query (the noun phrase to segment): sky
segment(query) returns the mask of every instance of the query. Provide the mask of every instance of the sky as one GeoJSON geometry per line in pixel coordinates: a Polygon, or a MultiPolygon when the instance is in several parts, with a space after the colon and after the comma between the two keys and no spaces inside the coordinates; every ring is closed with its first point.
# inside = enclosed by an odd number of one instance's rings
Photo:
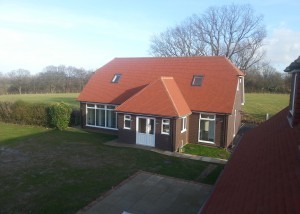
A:
{"type": "Polygon", "coordinates": [[[300,0],[263,0],[241,1],[212,0],[208,1],[192,0],[150,0],[146,1],[138,0],[53,0],[0,0],[0,72],[5,73],[20,68],[28,70],[33,74],[40,72],[48,65],[63,65],[95,70],[116,57],[149,57],[150,40],[153,35],[158,34],[180,23],[193,14],[203,14],[209,6],[227,5],[233,2],[237,4],[250,4],[257,14],[262,14],[267,31],[267,37],[265,41],[265,47],[267,54],[267,58],[274,67],[281,71],[300,55],[300,0]]]}

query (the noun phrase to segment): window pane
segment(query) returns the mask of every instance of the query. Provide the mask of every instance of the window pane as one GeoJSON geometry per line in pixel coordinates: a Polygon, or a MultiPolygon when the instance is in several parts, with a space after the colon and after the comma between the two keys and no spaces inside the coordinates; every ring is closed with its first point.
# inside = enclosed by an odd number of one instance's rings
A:
{"type": "Polygon", "coordinates": [[[163,132],[165,133],[169,133],[170,129],[170,126],[165,124],[164,126],[163,124],[163,132]]]}
{"type": "Polygon", "coordinates": [[[97,108],[101,108],[104,109],[105,107],[105,105],[97,105],[97,108]]]}
{"type": "Polygon", "coordinates": [[[131,116],[129,115],[124,115],[124,128],[132,129],[131,128],[131,116]]]}
{"type": "Polygon", "coordinates": [[[115,109],[115,106],[109,105],[107,105],[107,109],[115,109]]]}
{"type": "Polygon", "coordinates": [[[87,107],[93,107],[94,109],[95,105],[93,104],[87,104],[87,107]]]}
{"type": "Polygon", "coordinates": [[[138,129],[139,133],[146,133],[146,119],[144,118],[139,118],[139,122],[138,129]]]}
{"type": "Polygon", "coordinates": [[[149,127],[148,125],[149,129],[149,134],[154,134],[154,119],[149,119],[149,125],[148,123],[149,127]]]}
{"type": "Polygon", "coordinates": [[[112,128],[116,128],[116,113],[113,111],[107,110],[107,127],[112,128]]]}
{"type": "Polygon", "coordinates": [[[202,85],[202,81],[203,77],[201,76],[194,76],[193,78],[192,85],[195,86],[201,86],[202,85]]]}
{"type": "Polygon", "coordinates": [[[100,124],[101,118],[101,116],[100,111],[102,110],[96,109],[96,126],[101,126],[100,124]]]}
{"type": "Polygon", "coordinates": [[[113,83],[118,83],[120,79],[121,75],[122,74],[115,74],[112,80],[113,83]]]}
{"type": "Polygon", "coordinates": [[[164,119],[162,120],[163,124],[170,124],[170,120],[168,119],[164,119]]]}
{"type": "Polygon", "coordinates": [[[214,115],[206,114],[201,114],[201,118],[206,119],[215,119],[215,116],[214,115]]]}
{"type": "Polygon", "coordinates": [[[207,141],[209,141],[214,142],[215,128],[215,123],[214,121],[202,120],[200,122],[200,140],[207,141]]]}
{"type": "Polygon", "coordinates": [[[87,109],[87,125],[95,125],[95,109],[87,109]]]}
{"type": "Polygon", "coordinates": [[[100,126],[105,127],[105,110],[102,110],[101,108],[100,113],[100,126]]]}
{"type": "Polygon", "coordinates": [[[131,126],[131,121],[129,120],[125,120],[124,122],[124,126],[125,128],[129,128],[130,130],[131,126]]]}

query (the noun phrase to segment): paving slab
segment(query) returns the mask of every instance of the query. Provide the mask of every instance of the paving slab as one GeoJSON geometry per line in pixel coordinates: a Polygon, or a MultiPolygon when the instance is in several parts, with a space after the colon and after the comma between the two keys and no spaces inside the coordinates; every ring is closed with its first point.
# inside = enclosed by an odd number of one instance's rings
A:
{"type": "Polygon", "coordinates": [[[168,213],[198,213],[198,212],[211,193],[213,186],[174,178],[140,171],[123,182],[117,187],[109,192],[78,212],[78,214],[115,213],[139,213],[143,214],[168,213]]]}

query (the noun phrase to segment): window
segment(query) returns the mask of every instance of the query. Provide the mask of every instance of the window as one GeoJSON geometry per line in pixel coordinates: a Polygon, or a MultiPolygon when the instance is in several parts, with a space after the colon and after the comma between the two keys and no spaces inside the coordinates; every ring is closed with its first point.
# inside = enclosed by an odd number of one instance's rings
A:
{"type": "Polygon", "coordinates": [[[87,104],[86,111],[86,122],[87,126],[98,127],[110,129],[116,129],[117,121],[117,115],[115,111],[114,110],[116,106],[112,105],[106,105],[102,104],[98,105],[94,104],[87,104]]]}
{"type": "Polygon", "coordinates": [[[296,87],[297,81],[297,72],[294,77],[294,81],[292,86],[293,88],[292,87],[293,94],[292,92],[291,103],[290,112],[293,116],[294,114],[295,102],[296,90],[297,85],[296,87]]]}
{"type": "Polygon", "coordinates": [[[114,83],[118,83],[121,77],[121,74],[115,74],[111,82],[114,83]]]}
{"type": "Polygon", "coordinates": [[[182,117],[182,126],[181,133],[185,132],[186,130],[187,117],[182,117]]]}
{"type": "Polygon", "coordinates": [[[200,114],[199,126],[199,137],[198,141],[201,142],[214,144],[215,136],[215,122],[216,118],[214,114],[200,114]]]}
{"type": "Polygon", "coordinates": [[[170,120],[168,119],[162,119],[162,121],[161,134],[164,134],[169,135],[170,131],[170,120]]]}
{"type": "Polygon", "coordinates": [[[124,129],[131,129],[131,115],[124,115],[124,129]]]}
{"type": "Polygon", "coordinates": [[[203,77],[204,76],[194,75],[193,78],[192,82],[192,86],[201,86],[202,85],[203,77]]]}

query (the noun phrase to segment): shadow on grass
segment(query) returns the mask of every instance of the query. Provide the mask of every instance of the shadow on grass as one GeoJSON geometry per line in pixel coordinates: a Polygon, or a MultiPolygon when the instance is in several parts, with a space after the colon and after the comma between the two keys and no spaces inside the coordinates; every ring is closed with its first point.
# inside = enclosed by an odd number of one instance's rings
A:
{"type": "MultiPolygon", "coordinates": [[[[26,126],[18,126],[19,128],[15,133],[5,133],[11,137],[2,137],[0,141],[0,187],[0,198],[1,210],[5,213],[73,213],[80,209],[136,172],[141,170],[195,181],[206,167],[209,163],[161,155],[153,152],[128,148],[117,148],[104,145],[103,142],[117,138],[114,136],[96,133],[90,133],[75,129],[70,129],[66,131],[58,131],[49,129],[37,128],[30,128],[26,126]]],[[[213,178],[207,178],[206,183],[213,184],[218,176],[210,176],[213,178]]],[[[14,132],[16,125],[7,124],[0,124],[0,128],[5,125],[12,127],[9,132],[14,132]]]]}

